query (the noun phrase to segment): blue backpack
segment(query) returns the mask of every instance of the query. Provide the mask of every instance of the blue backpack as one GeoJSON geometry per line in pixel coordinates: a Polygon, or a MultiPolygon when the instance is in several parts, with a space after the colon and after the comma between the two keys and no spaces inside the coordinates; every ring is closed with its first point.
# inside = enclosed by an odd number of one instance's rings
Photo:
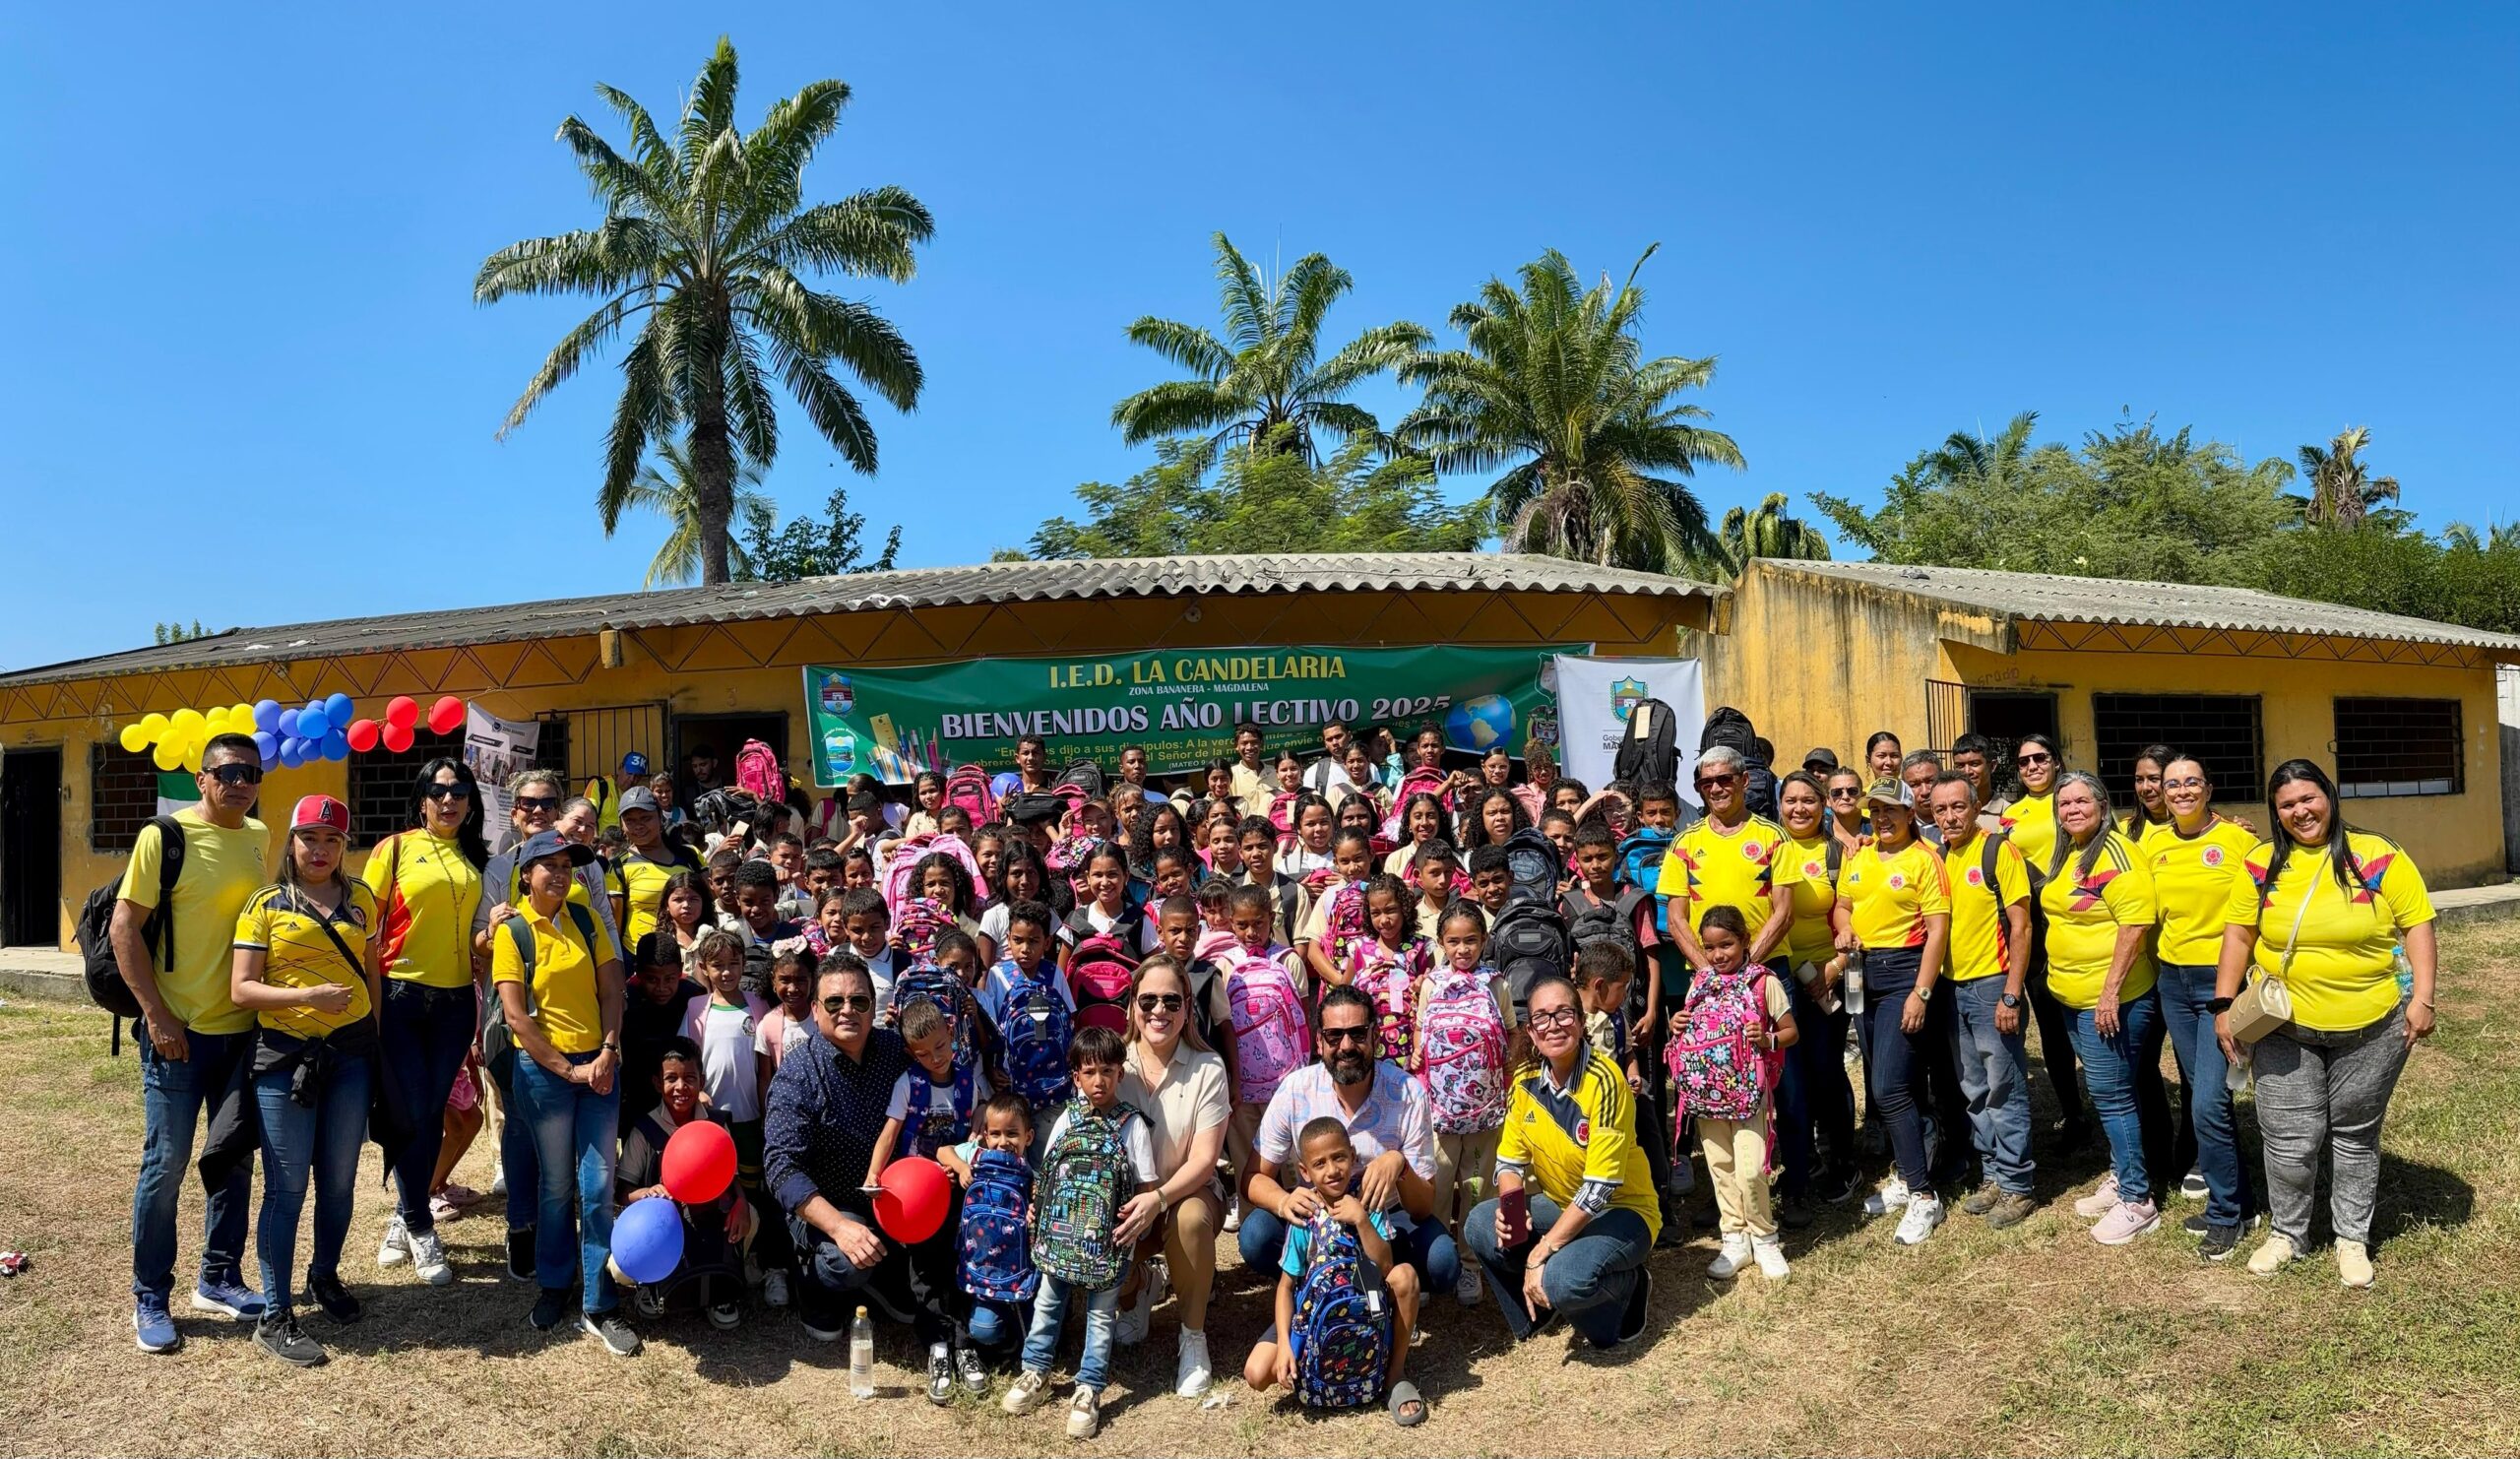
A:
{"type": "Polygon", "coordinates": [[[1323,1408],[1368,1407],[1381,1399],[1390,1362],[1393,1326],[1381,1272],[1366,1257],[1355,1233],[1322,1213],[1310,1229],[1305,1269],[1294,1294],[1289,1339],[1293,1359],[1295,1394],[1304,1405],[1323,1408]]]}
{"type": "Polygon", "coordinates": [[[959,1246],[958,1283],[963,1291],[976,1298],[999,1302],[1031,1302],[1036,1296],[1039,1276],[1031,1257],[1026,1213],[1031,1178],[1022,1156],[1001,1150],[976,1150],[971,1162],[971,1180],[965,1193],[959,1246]]]}
{"type": "MultiPolygon", "coordinates": [[[[1639,827],[1619,842],[1615,878],[1618,885],[1652,896],[1656,891],[1663,862],[1674,838],[1673,833],[1651,827],[1639,827]]],[[[1669,931],[1666,900],[1658,897],[1655,901],[1655,931],[1668,937],[1669,931]]]]}
{"type": "Polygon", "coordinates": [[[1125,1103],[1101,1112],[1079,1098],[1068,1106],[1064,1124],[1044,1156],[1034,1215],[1034,1261],[1041,1271],[1085,1292],[1102,1292],[1117,1285],[1126,1271],[1131,1249],[1113,1237],[1119,1213],[1135,1180],[1121,1132],[1127,1120],[1142,1116],[1125,1103]]]}
{"type": "Polygon", "coordinates": [[[952,1033],[954,1061],[958,1069],[971,1067],[975,1061],[972,1021],[965,1016],[965,990],[951,973],[933,964],[916,965],[903,973],[894,984],[885,1026],[898,1028],[901,1015],[914,1003],[923,1001],[935,1005],[952,1033]]]}
{"type": "Polygon", "coordinates": [[[1051,970],[1047,978],[1018,968],[1004,1002],[1000,1032],[1011,1090],[1037,1110],[1063,1103],[1072,1091],[1067,1053],[1072,1031],[1069,1010],[1049,979],[1057,976],[1053,965],[1043,965],[1051,970]]]}
{"type": "Polygon", "coordinates": [[[951,1090],[951,1113],[941,1112],[934,1109],[931,1096],[937,1087],[924,1067],[914,1059],[908,1075],[910,1082],[909,1115],[917,1122],[912,1130],[911,1154],[932,1159],[938,1152],[970,1138],[976,1090],[976,1067],[968,1063],[955,1064],[951,1090]]]}

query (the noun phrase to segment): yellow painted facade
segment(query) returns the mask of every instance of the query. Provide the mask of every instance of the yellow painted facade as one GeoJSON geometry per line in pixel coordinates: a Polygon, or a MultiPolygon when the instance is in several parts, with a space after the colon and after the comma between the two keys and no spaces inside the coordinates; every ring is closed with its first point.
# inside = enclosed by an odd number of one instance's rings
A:
{"type": "MultiPolygon", "coordinates": [[[[42,745],[62,749],[61,934],[66,947],[78,902],[120,867],[123,856],[89,851],[91,748],[147,713],[273,698],[287,703],[346,691],[371,715],[392,695],[457,695],[505,720],[661,705],[660,721],[709,714],[788,712],[789,730],[784,763],[810,764],[800,671],[806,665],[892,666],[988,657],[1083,655],[1154,648],[1241,648],[1308,644],[1349,647],[1428,645],[1499,647],[1591,641],[1605,654],[1649,657],[1674,654],[1681,631],[1709,627],[1709,598],[1480,590],[1459,592],[1321,592],[1021,603],[850,612],[394,652],[259,665],[80,679],[0,689],[0,751],[42,745]]],[[[346,794],[347,765],[336,762],[270,771],[261,801],[267,820],[307,793],[346,794]]],[[[572,777],[612,771],[598,762],[596,736],[571,733],[572,777]]],[[[670,746],[639,743],[662,769],[670,746]]]]}
{"type": "MultiPolygon", "coordinates": [[[[1878,586],[1792,573],[1760,562],[1743,579],[1726,604],[1729,634],[1686,634],[1684,651],[1703,660],[1709,703],[1740,706],[1775,746],[1780,770],[1821,745],[1852,761],[1872,731],[1888,729],[1909,748],[1930,747],[1967,724],[1954,717],[1970,692],[2053,693],[2064,756],[2070,764],[2091,764],[2097,745],[2092,696],[2110,692],[2259,695],[2266,767],[2299,755],[2332,768],[2335,698],[2400,696],[2460,700],[2465,740],[2463,792],[2453,794],[2352,799],[2346,807],[2353,822],[2401,842],[2435,886],[2472,885],[2504,871],[2494,659],[2472,649],[2192,631],[2007,621],[1878,586]],[[1928,707],[1938,682],[1950,708],[1938,714],[1928,707]]],[[[2218,787],[2220,801],[2264,829],[2263,787],[2218,787]]]]}

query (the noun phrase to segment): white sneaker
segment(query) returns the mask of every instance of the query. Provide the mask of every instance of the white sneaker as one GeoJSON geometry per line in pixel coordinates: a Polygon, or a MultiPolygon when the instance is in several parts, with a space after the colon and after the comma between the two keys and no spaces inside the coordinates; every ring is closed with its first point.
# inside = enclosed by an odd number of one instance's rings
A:
{"type": "Polygon", "coordinates": [[[1001,1401],[1001,1411],[1011,1416],[1021,1417],[1032,1413],[1041,1402],[1047,1385],[1047,1373],[1027,1370],[1018,1376],[1010,1386],[1001,1401]]]}
{"type": "Polygon", "coordinates": [[[401,1219],[398,1215],[389,1218],[376,1259],[380,1267],[391,1267],[410,1261],[411,1252],[409,1235],[401,1219]]]}
{"type": "Polygon", "coordinates": [[[1238,1232],[1242,1217],[1242,1204],[1238,1193],[1229,1194],[1226,1211],[1221,1224],[1221,1230],[1228,1235],[1238,1232]]]}
{"type": "Polygon", "coordinates": [[[1723,1236],[1719,1252],[1709,1263],[1706,1269],[1709,1277],[1719,1281],[1731,1279],[1743,1268],[1751,1264],[1753,1257],[1751,1243],[1745,1234],[1733,1233],[1723,1236]]]}
{"type": "Polygon", "coordinates": [[[789,1303],[790,1298],[788,1280],[785,1271],[774,1270],[765,1274],[763,1284],[763,1299],[766,1305],[772,1308],[786,1308],[789,1303]]]}
{"type": "Polygon", "coordinates": [[[1771,1282],[1784,1282],[1790,1275],[1791,1267],[1779,1241],[1753,1239],[1751,1244],[1754,1258],[1762,1277],[1771,1282]]]}
{"type": "Polygon", "coordinates": [[[455,1275],[445,1253],[442,1237],[435,1231],[409,1236],[409,1251],[416,1275],[427,1285],[441,1287],[453,1283],[455,1275]]]}
{"type": "Polygon", "coordinates": [[[2184,1199],[2203,1200],[2208,1198],[2211,1192],[2210,1185],[2201,1170],[2193,1169],[2182,1178],[2179,1193],[2184,1199]]]}
{"type": "Polygon", "coordinates": [[[1066,1430],[1069,1437],[1076,1440],[1091,1439],[1099,1432],[1100,1423],[1099,1402],[1095,1390],[1080,1386],[1075,1390],[1066,1424],[1066,1430]]]}
{"type": "Polygon", "coordinates": [[[1894,1237],[1899,1244],[1914,1246],[1922,1243],[1944,1220],[1945,1212],[1939,1199],[1929,1194],[1920,1194],[1911,1197],[1894,1237]]]}
{"type": "Polygon", "coordinates": [[[2105,1175],[2093,1193],[2075,1201],[2073,1208],[2077,1215],[2088,1220],[2097,1220],[2110,1214],[2119,1204],[2117,1183],[2113,1172],[2105,1175]]]}
{"type": "Polygon", "coordinates": [[[1879,1217],[1907,1208],[1911,1203],[1911,1191],[1901,1177],[1894,1174],[1864,1199],[1862,1210],[1866,1217],[1879,1217]]]}
{"type": "Polygon", "coordinates": [[[494,1173],[492,1181],[484,1193],[484,1199],[502,1197],[506,1194],[507,1188],[503,1170],[494,1173]]]}
{"type": "Polygon", "coordinates": [[[1174,1395],[1187,1398],[1197,1398],[1207,1394],[1213,1383],[1213,1371],[1205,1332],[1185,1328],[1180,1332],[1174,1395]]]}
{"type": "Polygon", "coordinates": [[[1114,1343],[1122,1348],[1143,1344],[1149,1332],[1153,1300],[1152,1284],[1143,1282],[1137,1295],[1118,1311],[1114,1325],[1114,1343]]]}
{"type": "Polygon", "coordinates": [[[1483,1285],[1479,1266],[1466,1261],[1456,1282],[1455,1293],[1457,1301],[1464,1306],[1477,1306],[1483,1299],[1483,1285]]]}

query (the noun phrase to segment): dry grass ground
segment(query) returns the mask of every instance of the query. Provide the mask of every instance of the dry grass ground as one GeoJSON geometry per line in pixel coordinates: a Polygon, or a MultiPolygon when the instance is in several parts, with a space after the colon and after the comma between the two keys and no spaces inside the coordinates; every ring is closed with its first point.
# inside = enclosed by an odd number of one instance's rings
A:
{"type": "MultiPolygon", "coordinates": [[[[1214,1409],[1168,1398],[1173,1321],[1161,1309],[1149,1346],[1120,1356],[1102,1447],[1110,1451],[1231,1454],[1758,1452],[2513,1452],[2520,1439],[2520,1010],[2488,1003],[2510,986],[2520,928],[2485,928],[2447,937],[2443,1030],[2413,1061],[2387,1125],[2378,1289],[2342,1292],[2325,1252],[2273,1280],[2200,1262],[2173,1229],[2117,1251],[2094,1246],[2060,1202],[2016,1231],[1989,1235],[1963,1217],[1913,1252],[1841,1211],[1792,1243],[1792,1283],[1718,1289],[1701,1275],[1708,1245],[1656,1257],[1655,1341],[1609,1361],[1554,1337],[1511,1351],[1495,1316],[1439,1300],[1415,1367],[1434,1409],[1427,1427],[1405,1433],[1377,1415],[1318,1420],[1239,1391],[1214,1409]]],[[[807,1343],[789,1318],[768,1314],[730,1335],[684,1317],[651,1331],[645,1356],[623,1363],[577,1337],[542,1338],[524,1322],[528,1295],[500,1280],[495,1216],[448,1227],[462,1280],[442,1292],[377,1273],[369,1260],[384,1213],[371,1157],[346,1270],[371,1306],[351,1329],[309,1321],[335,1355],[329,1367],[300,1373],[259,1355],[242,1329],[186,1316],[183,1353],[152,1359],[129,1341],[127,1207],[141,1127],[132,1060],[106,1057],[100,1017],[86,1009],[19,1004],[0,1011],[0,1244],[32,1251],[33,1270],[0,1286],[0,1443],[17,1453],[964,1454],[1067,1450],[1058,1408],[1016,1422],[984,1403],[935,1410],[915,1395],[906,1336],[882,1334],[884,1396],[861,1404],[847,1395],[844,1352],[807,1343]]],[[[1267,1316],[1263,1287],[1228,1269],[1211,1327],[1220,1368],[1232,1372],[1267,1316]]],[[[2087,1190],[2099,1168],[2093,1158],[2042,1174],[2046,1198],[2087,1190]]],[[[197,1196],[187,1196],[180,1279],[188,1279],[199,1229],[197,1196]]],[[[490,1175],[486,1144],[464,1170],[476,1186],[490,1175]]]]}

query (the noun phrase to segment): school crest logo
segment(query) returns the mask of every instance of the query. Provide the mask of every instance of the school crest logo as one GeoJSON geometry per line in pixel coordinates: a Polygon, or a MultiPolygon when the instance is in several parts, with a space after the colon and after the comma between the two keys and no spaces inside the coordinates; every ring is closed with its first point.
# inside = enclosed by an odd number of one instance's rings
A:
{"type": "Polygon", "coordinates": [[[1612,711],[1617,721],[1624,724],[1638,704],[1649,697],[1647,685],[1641,680],[1633,678],[1621,678],[1613,682],[1610,688],[1612,711]]]}
{"type": "Polygon", "coordinates": [[[2216,846],[2209,846],[2202,852],[2202,862],[2208,867],[2219,867],[2224,863],[2225,857],[2224,849],[2216,846]]]}
{"type": "Polygon", "coordinates": [[[819,695],[824,714],[838,718],[845,718],[852,713],[854,705],[853,687],[848,675],[834,674],[825,677],[820,684],[819,695]]]}

